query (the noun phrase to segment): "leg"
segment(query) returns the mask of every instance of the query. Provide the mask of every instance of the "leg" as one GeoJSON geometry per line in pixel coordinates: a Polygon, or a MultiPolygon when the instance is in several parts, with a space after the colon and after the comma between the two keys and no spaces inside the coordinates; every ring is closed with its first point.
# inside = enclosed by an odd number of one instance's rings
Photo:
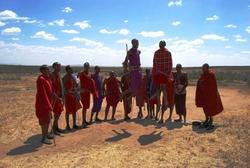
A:
{"type": "Polygon", "coordinates": [[[164,84],[161,89],[162,89],[163,95],[163,102],[162,100],[163,104],[162,102],[163,106],[164,107],[162,107],[165,112],[169,106],[167,94],[166,87],[164,84]]]}
{"type": "Polygon", "coordinates": [[[83,108],[82,113],[82,124],[86,124],[86,109],[83,108]]]}
{"type": "Polygon", "coordinates": [[[158,87],[156,92],[157,100],[157,105],[156,118],[157,121],[158,117],[157,119],[158,115],[158,114],[160,110],[161,104],[160,97],[161,93],[161,89],[159,88],[158,87]]]}
{"type": "Polygon", "coordinates": [[[101,121],[98,116],[99,114],[99,112],[96,112],[96,114],[95,121],[100,122],[101,121]]]}
{"type": "Polygon", "coordinates": [[[155,117],[155,105],[152,105],[151,108],[152,118],[155,117]]]}
{"type": "Polygon", "coordinates": [[[82,128],[87,128],[86,115],[86,109],[83,109],[82,112],[82,128]]]}
{"type": "Polygon", "coordinates": [[[41,125],[42,133],[42,141],[41,142],[45,144],[48,144],[49,145],[53,143],[48,139],[48,133],[49,125],[47,124],[45,125],[41,125]]]}
{"type": "Polygon", "coordinates": [[[142,107],[137,107],[139,108],[139,112],[138,113],[137,118],[141,119],[142,117],[142,107]]]}
{"type": "Polygon", "coordinates": [[[186,123],[186,114],[184,114],[183,116],[184,120],[185,125],[186,123]]]}
{"type": "Polygon", "coordinates": [[[70,131],[69,118],[69,113],[67,111],[65,115],[66,123],[66,130],[70,131]]]}
{"type": "Polygon", "coordinates": [[[115,120],[115,115],[116,109],[116,105],[112,107],[112,120],[115,120]]]}
{"type": "Polygon", "coordinates": [[[73,122],[73,128],[75,129],[79,129],[80,128],[76,123],[76,112],[72,114],[73,122]]]}
{"type": "Polygon", "coordinates": [[[209,118],[209,119],[206,129],[207,130],[212,130],[214,127],[213,123],[213,119],[211,115],[209,118]]]}
{"type": "Polygon", "coordinates": [[[111,106],[107,105],[105,111],[105,116],[104,120],[107,121],[107,119],[110,107],[111,106]]]}
{"type": "Polygon", "coordinates": [[[161,123],[159,124],[163,123],[164,112],[166,111],[162,110],[161,112],[161,116],[159,122],[157,123],[161,123]]]}
{"type": "Polygon", "coordinates": [[[171,121],[172,119],[173,107],[173,106],[168,107],[170,108],[170,112],[168,120],[171,121]]]}
{"type": "Polygon", "coordinates": [[[54,118],[53,125],[52,127],[54,128],[52,128],[55,135],[60,135],[60,133],[58,131],[59,127],[58,129],[58,122],[60,115],[58,114],[54,114],[54,118]]]}
{"type": "Polygon", "coordinates": [[[90,120],[90,124],[94,123],[93,122],[93,117],[95,112],[93,111],[92,110],[90,120]]]}

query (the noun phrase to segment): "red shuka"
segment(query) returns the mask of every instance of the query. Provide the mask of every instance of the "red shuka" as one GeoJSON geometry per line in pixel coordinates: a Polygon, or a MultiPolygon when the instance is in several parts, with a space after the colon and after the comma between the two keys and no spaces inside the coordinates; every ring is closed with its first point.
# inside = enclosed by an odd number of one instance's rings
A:
{"type": "Polygon", "coordinates": [[[106,85],[106,96],[107,106],[117,106],[118,103],[120,99],[120,91],[119,80],[114,77],[110,77],[104,81],[104,85],[106,85]]]}
{"type": "MultiPolygon", "coordinates": [[[[124,95],[123,98],[123,102],[124,110],[125,114],[129,114],[131,111],[131,107],[132,101],[131,97],[130,99],[128,99],[129,97],[128,95],[124,95]]],[[[129,74],[124,74],[121,79],[121,89],[123,92],[129,89],[129,82],[130,84],[129,74]]]]}
{"type": "Polygon", "coordinates": [[[52,110],[52,84],[49,78],[43,74],[39,76],[37,80],[37,87],[36,100],[35,107],[36,111],[36,115],[39,120],[39,124],[41,125],[45,125],[49,124],[50,120],[50,113],[52,110]]]}
{"type": "Polygon", "coordinates": [[[80,103],[77,99],[75,95],[72,93],[68,93],[71,91],[75,90],[75,85],[76,85],[74,80],[71,74],[66,74],[66,76],[64,78],[65,97],[65,104],[66,112],[70,114],[74,114],[75,113],[81,108],[81,104],[80,103]]]}
{"type": "Polygon", "coordinates": [[[174,84],[172,80],[168,80],[166,84],[167,93],[167,97],[169,105],[169,106],[173,106],[174,104],[174,84]]]}
{"type": "Polygon", "coordinates": [[[195,101],[197,107],[202,107],[204,110],[206,116],[213,116],[218,114],[223,111],[223,107],[221,99],[217,88],[217,84],[215,75],[213,72],[209,71],[209,72],[202,74],[198,80],[197,84],[195,101]]]}
{"type": "Polygon", "coordinates": [[[145,75],[142,79],[141,85],[139,90],[138,91],[136,95],[136,105],[139,107],[143,107],[146,99],[147,93],[147,88],[146,90],[147,84],[147,78],[145,75]]]}
{"type": "Polygon", "coordinates": [[[87,72],[84,71],[82,72],[78,75],[80,80],[80,85],[81,89],[86,90],[82,93],[81,94],[81,100],[83,107],[84,110],[89,109],[90,105],[90,94],[93,94],[93,96],[98,98],[99,94],[98,96],[98,90],[97,92],[96,86],[94,81],[91,77],[91,75],[87,72]]]}
{"type": "Polygon", "coordinates": [[[51,77],[52,83],[53,92],[55,95],[55,97],[52,104],[54,105],[54,106],[53,110],[54,114],[59,115],[63,112],[63,104],[61,100],[60,100],[62,97],[62,90],[61,79],[59,75],[59,74],[52,73],[51,77]]]}

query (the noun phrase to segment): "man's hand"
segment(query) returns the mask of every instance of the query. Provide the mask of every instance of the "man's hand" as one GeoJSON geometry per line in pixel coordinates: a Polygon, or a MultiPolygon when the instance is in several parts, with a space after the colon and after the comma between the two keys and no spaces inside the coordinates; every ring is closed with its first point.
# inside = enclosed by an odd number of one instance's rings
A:
{"type": "Polygon", "coordinates": [[[49,116],[51,120],[53,118],[52,111],[53,110],[49,111],[49,116]]]}

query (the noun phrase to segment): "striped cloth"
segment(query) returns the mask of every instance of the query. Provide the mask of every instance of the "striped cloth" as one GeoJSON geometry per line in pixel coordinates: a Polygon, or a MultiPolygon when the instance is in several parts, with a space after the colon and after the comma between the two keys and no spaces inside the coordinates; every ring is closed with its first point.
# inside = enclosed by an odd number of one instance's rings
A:
{"type": "Polygon", "coordinates": [[[168,78],[172,78],[172,58],[170,50],[169,52],[166,48],[162,48],[158,50],[157,50],[154,55],[153,64],[153,74],[163,74],[167,76],[168,78]]]}

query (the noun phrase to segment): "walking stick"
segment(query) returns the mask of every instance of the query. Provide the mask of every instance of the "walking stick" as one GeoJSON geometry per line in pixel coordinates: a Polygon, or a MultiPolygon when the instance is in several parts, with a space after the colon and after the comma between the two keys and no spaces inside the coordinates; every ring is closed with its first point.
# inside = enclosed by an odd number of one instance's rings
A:
{"type": "MultiPolygon", "coordinates": [[[[50,121],[51,127],[51,133],[53,137],[53,142],[55,147],[56,146],[55,133],[54,135],[53,122],[52,124],[53,120],[53,116],[51,112],[51,123],[50,121]]],[[[52,111],[53,111],[55,104],[55,103],[58,98],[57,94],[56,96],[55,94],[55,99],[52,106],[52,111]]]]}

